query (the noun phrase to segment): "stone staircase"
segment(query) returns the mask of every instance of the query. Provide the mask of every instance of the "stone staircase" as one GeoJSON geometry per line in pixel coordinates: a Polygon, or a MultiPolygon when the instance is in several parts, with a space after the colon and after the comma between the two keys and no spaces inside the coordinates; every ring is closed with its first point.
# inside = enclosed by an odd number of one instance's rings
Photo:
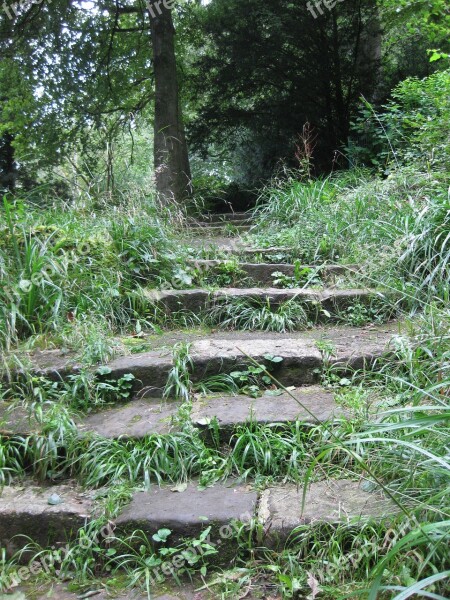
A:
{"type": "MultiPolygon", "coordinates": [[[[151,351],[117,358],[109,363],[109,379],[116,379],[131,373],[135,379],[132,401],[85,416],[76,421],[80,436],[95,435],[107,439],[139,439],[153,434],[166,435],[176,432],[180,426],[175,418],[181,401],[161,398],[175,360],[171,349],[178,340],[188,343],[192,364],[190,377],[194,383],[219,374],[229,374],[251,361],[265,365],[278,382],[293,390],[257,397],[224,394],[196,395],[192,398],[191,423],[207,437],[210,424],[216,423],[221,443],[229,444],[237,428],[251,421],[256,424],[286,425],[297,421],[304,424],[326,423],[349,415],[336,401],[333,392],[320,386],[322,373],[329,368],[343,376],[354,371],[376,368],[380,360],[388,360],[393,338],[403,330],[400,322],[360,327],[321,325],[307,331],[282,334],[257,332],[167,333],[159,337],[151,351]]],[[[200,490],[194,480],[180,493],[168,485],[135,492],[131,501],[116,520],[117,532],[141,529],[151,536],[163,527],[171,530],[177,539],[198,535],[209,524],[214,545],[221,546],[221,562],[227,565],[232,555],[234,539],[228,532],[235,522],[259,523],[260,530],[258,544],[274,547],[284,544],[296,527],[310,523],[353,521],[392,515],[396,509],[379,489],[368,491],[362,481],[351,481],[344,475],[336,480],[320,481],[310,484],[303,507],[301,486],[275,485],[261,491],[254,491],[251,481],[244,484],[230,480],[200,490]]],[[[359,270],[356,265],[325,265],[318,269],[325,287],[319,290],[306,288],[280,289],[271,287],[273,271],[280,271],[290,277],[294,275],[294,264],[246,262],[249,255],[263,256],[275,250],[247,248],[238,240],[233,240],[227,250],[242,260],[240,268],[258,287],[225,288],[212,292],[203,289],[148,291],[149,303],[162,305],[166,311],[190,310],[194,312],[207,311],[219,300],[230,298],[257,298],[275,304],[293,299],[307,302],[332,316],[356,302],[366,304],[381,293],[377,290],[333,288],[336,277],[359,270]]],[[[18,484],[4,487],[0,496],[0,541],[12,549],[24,544],[13,536],[24,533],[45,545],[65,542],[96,513],[95,491],[83,490],[72,482],[49,486],[18,484]],[[54,507],[48,503],[49,494],[57,494],[63,501],[54,507]]],[[[202,239],[222,241],[223,228],[230,225],[240,232],[250,226],[248,216],[242,212],[228,215],[213,215],[191,227],[191,234],[200,244],[202,239]]],[[[42,352],[30,357],[37,373],[56,379],[79,371],[82,367],[69,356],[42,352]]],[[[8,411],[0,403],[0,429],[3,436],[26,436],[40,431],[43,426],[27,417],[26,411],[8,411]]],[[[193,259],[194,263],[210,268],[219,265],[223,260],[193,259]]]]}

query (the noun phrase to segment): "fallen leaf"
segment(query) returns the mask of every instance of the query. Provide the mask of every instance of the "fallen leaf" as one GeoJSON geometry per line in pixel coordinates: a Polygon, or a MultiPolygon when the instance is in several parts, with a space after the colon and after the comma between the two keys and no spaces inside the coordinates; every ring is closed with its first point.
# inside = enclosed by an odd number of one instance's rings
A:
{"type": "Polygon", "coordinates": [[[320,592],[320,588],[318,580],[312,575],[313,574],[308,572],[308,574],[307,583],[311,590],[311,594],[308,597],[308,599],[314,600],[316,597],[320,592]]]}
{"type": "Polygon", "coordinates": [[[171,490],[169,491],[181,493],[185,491],[186,491],[187,487],[188,487],[188,483],[184,482],[186,483],[181,483],[169,489],[171,490]]]}

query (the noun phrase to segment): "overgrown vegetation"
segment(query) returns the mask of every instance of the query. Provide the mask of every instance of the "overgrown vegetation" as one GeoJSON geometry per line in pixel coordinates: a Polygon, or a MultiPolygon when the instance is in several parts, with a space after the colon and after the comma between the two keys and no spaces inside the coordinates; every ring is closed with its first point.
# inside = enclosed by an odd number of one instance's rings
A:
{"type": "MultiPolygon", "coordinates": [[[[198,193],[182,207],[158,198],[148,168],[148,147],[139,120],[153,93],[146,71],[150,62],[138,37],[139,11],[130,5],[108,6],[89,20],[68,10],[66,26],[54,31],[44,8],[30,29],[31,45],[16,46],[18,56],[12,59],[3,17],[0,41],[9,53],[0,63],[0,84],[7,90],[0,112],[0,164],[5,195],[0,210],[0,348],[4,365],[0,385],[0,486],[75,482],[96,496],[96,516],[77,532],[64,557],[59,552],[48,571],[35,578],[45,586],[62,579],[83,596],[99,581],[111,592],[140,588],[151,598],[158,583],[185,585],[187,579],[221,599],[239,597],[398,600],[414,597],[445,598],[448,591],[450,362],[450,140],[450,71],[444,67],[422,79],[411,77],[399,82],[398,71],[423,75],[430,67],[422,53],[417,68],[405,68],[410,57],[398,58],[411,42],[444,44],[442,21],[448,22],[448,10],[442,1],[420,3],[411,17],[409,2],[360,3],[358,32],[349,17],[354,1],[311,25],[305,8],[291,3],[238,3],[219,0],[208,11],[180,14],[182,57],[192,81],[184,82],[191,133],[205,153],[214,153],[224,133],[230,134],[226,159],[200,173],[198,193]],[[270,529],[255,520],[233,526],[233,552],[225,570],[217,569],[218,549],[210,539],[208,525],[196,539],[175,540],[169,527],[149,536],[143,531],[99,536],[136,492],[167,483],[180,494],[193,479],[202,488],[232,479],[260,492],[275,484],[307,489],[309,483],[330,479],[358,480],[364,492],[383,492],[395,508],[389,519],[299,525],[279,547],[266,547],[270,529]],[[311,421],[259,423],[252,413],[225,437],[217,417],[192,422],[193,400],[242,395],[253,400],[295,394],[295,388],[284,388],[273,375],[284,358],[265,353],[259,362],[247,357],[211,376],[199,377],[189,336],[194,326],[207,335],[234,335],[216,330],[264,331],[283,342],[294,331],[326,325],[315,343],[325,366],[313,373],[347,413],[326,423],[310,415],[311,421]],[[257,166],[252,183],[271,171],[253,211],[253,229],[242,238],[257,251],[254,262],[293,263],[293,276],[272,269],[274,288],[372,287],[378,295],[369,303],[354,299],[333,315],[317,304],[295,298],[281,303],[233,297],[220,298],[209,311],[165,310],[145,291],[233,287],[253,285],[239,264],[248,254],[238,248],[232,258],[225,251],[198,246],[189,236],[186,217],[198,217],[203,210],[249,202],[229,179],[230,164],[239,159],[241,175],[257,166]],[[160,400],[163,407],[172,402],[177,412],[166,422],[166,433],[110,438],[82,431],[85,416],[131,400],[140,383],[131,372],[115,378],[107,362],[120,354],[148,351],[161,334],[160,350],[172,359],[160,400]],[[394,317],[403,319],[403,333],[393,337],[388,354],[361,371],[342,370],[332,362],[338,351],[326,334],[329,322],[370,329],[394,317]],[[68,44],[61,56],[77,58],[81,76],[48,82],[58,60],[44,68],[24,51],[36,45],[36,23],[42,24],[50,53],[58,33],[67,41],[73,27],[80,29],[83,50],[95,41],[92,59],[68,44]],[[398,32],[417,32],[398,45],[382,77],[364,71],[362,55],[346,50],[362,31],[361,45],[393,16],[401,14],[388,31],[392,45],[398,32]],[[313,69],[329,82],[326,110],[308,97],[308,106],[331,137],[316,150],[313,129],[306,121],[296,85],[307,83],[313,69]],[[101,85],[89,75],[101,57],[114,11],[127,41],[115,48],[107,63],[134,55],[134,63],[120,72],[101,71],[101,85]],[[34,372],[28,354],[53,349],[80,369],[59,379],[34,372]],[[278,69],[269,94],[264,83],[273,57],[285,56],[289,83],[278,69]],[[183,568],[153,581],[154,571],[178,554],[184,558],[183,568]],[[68,110],[78,86],[89,92],[89,110],[73,113],[68,110]],[[347,147],[328,176],[312,177],[330,161],[325,150],[347,147]],[[206,42],[183,30],[191,16],[200,15],[206,42]],[[239,67],[230,71],[229,55],[252,33],[239,67]],[[113,156],[115,148],[127,148],[133,157],[136,142],[139,167],[113,156]],[[337,262],[346,274],[327,281],[322,267],[337,262]],[[362,100],[356,115],[357,94],[366,89],[382,101],[362,100]],[[284,46],[271,53],[273,32],[283,33],[284,46]],[[314,44],[306,49],[304,40],[323,42],[328,50],[318,57],[314,44]],[[249,31],[249,5],[256,10],[251,18],[268,26],[249,31]],[[205,270],[197,259],[212,257],[223,260],[205,270]],[[202,100],[191,100],[198,82],[207,89],[202,100]],[[312,58],[307,70],[299,69],[297,55],[312,58]],[[286,167],[274,163],[294,147],[286,167]],[[20,120],[15,114],[19,97],[25,102],[20,120]],[[241,80],[252,82],[248,95],[242,94],[241,80]],[[308,38],[292,34],[294,21],[308,38]],[[14,165],[14,152],[23,152],[23,163],[14,165]],[[33,135],[27,140],[23,131],[34,123],[33,135]],[[41,74],[43,91],[36,88],[36,75],[41,74]],[[193,62],[187,60],[188,48],[197,53],[193,62]],[[394,87],[389,101],[382,86],[394,87]],[[19,421],[18,429],[10,428],[10,416],[19,421]],[[283,120],[287,104],[294,115],[283,120]],[[72,138],[58,146],[70,128],[72,138]],[[142,98],[133,80],[143,83],[142,98]],[[131,137],[119,141],[127,126],[131,137]],[[339,64],[344,70],[331,81],[339,64]],[[86,154],[78,159],[78,143],[86,154]],[[89,166],[101,157],[101,167],[89,166]]],[[[29,540],[26,550],[11,556],[0,548],[0,589],[8,586],[21,561],[53,555],[55,551],[29,540]]],[[[449,60],[439,48],[430,52],[433,62],[449,60]]],[[[222,228],[224,238],[237,236],[236,224],[222,228]]]]}
{"type": "Polygon", "coordinates": [[[56,204],[43,209],[24,200],[9,200],[5,198],[3,208],[2,243],[0,249],[0,266],[3,285],[0,291],[0,344],[5,350],[26,339],[29,347],[45,347],[50,344],[71,349],[79,347],[82,339],[84,356],[87,362],[102,362],[115,353],[113,336],[123,332],[132,333],[145,324],[151,328],[150,308],[143,292],[144,287],[156,287],[170,282],[179,268],[173,238],[167,231],[182,217],[176,213],[164,211],[150,198],[128,199],[126,204],[114,207],[96,207],[92,204],[58,207],[59,215],[55,216],[56,204]]]}

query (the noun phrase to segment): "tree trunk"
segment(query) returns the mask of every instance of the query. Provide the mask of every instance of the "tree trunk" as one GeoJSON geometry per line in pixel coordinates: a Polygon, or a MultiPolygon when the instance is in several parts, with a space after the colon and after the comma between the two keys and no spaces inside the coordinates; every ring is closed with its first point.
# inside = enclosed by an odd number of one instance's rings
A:
{"type": "Polygon", "coordinates": [[[339,144],[346,144],[348,140],[349,125],[349,116],[345,101],[341,63],[339,30],[336,12],[332,12],[332,39],[333,67],[332,71],[334,82],[335,103],[337,116],[337,136],[339,144]]]}
{"type": "Polygon", "coordinates": [[[367,27],[363,40],[363,59],[370,68],[372,77],[372,86],[373,92],[369,99],[373,102],[377,102],[382,96],[381,81],[382,83],[382,28],[378,14],[375,13],[367,27]]]}
{"type": "Polygon", "coordinates": [[[14,139],[12,135],[5,132],[0,139],[0,194],[6,191],[14,192],[15,188],[17,176],[17,167],[14,156],[14,150],[13,143],[14,139]]]}
{"type": "Polygon", "coordinates": [[[151,27],[155,84],[154,148],[154,160],[157,194],[166,203],[175,201],[180,203],[188,196],[191,190],[191,176],[180,105],[174,41],[175,32],[171,12],[160,3],[157,10],[149,11],[151,27]]]}

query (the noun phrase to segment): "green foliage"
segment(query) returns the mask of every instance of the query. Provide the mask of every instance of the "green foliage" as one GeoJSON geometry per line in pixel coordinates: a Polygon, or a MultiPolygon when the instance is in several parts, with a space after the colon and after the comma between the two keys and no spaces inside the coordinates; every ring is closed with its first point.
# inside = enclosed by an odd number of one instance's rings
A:
{"type": "Polygon", "coordinates": [[[173,346],[173,366],[169,373],[163,395],[164,398],[172,397],[186,402],[190,400],[192,389],[191,374],[193,363],[190,353],[190,343],[181,342],[173,346]]]}
{"type": "Polygon", "coordinates": [[[227,287],[242,287],[245,282],[245,273],[241,268],[237,259],[230,259],[221,262],[205,269],[200,263],[198,269],[194,269],[192,273],[193,283],[200,286],[227,287]]]}
{"type": "Polygon", "coordinates": [[[111,228],[112,249],[118,253],[118,257],[132,277],[136,282],[147,283],[160,283],[171,277],[175,256],[170,252],[171,248],[162,222],[157,217],[154,211],[152,222],[142,222],[141,218],[127,217],[121,221],[112,221],[111,228]]]}
{"type": "MultiPolygon", "coordinates": [[[[362,265],[363,276],[349,274],[353,285],[397,290],[404,308],[418,307],[432,296],[446,297],[449,256],[448,215],[448,193],[445,174],[438,172],[423,173],[412,169],[403,168],[397,170],[384,180],[360,171],[333,177],[320,185],[314,184],[311,195],[311,184],[298,182],[294,178],[272,185],[262,195],[261,206],[256,210],[257,228],[251,239],[256,246],[269,237],[269,244],[288,244],[303,263],[320,263],[329,260],[362,265]]],[[[395,314],[397,309],[393,300],[373,307],[358,319],[348,313],[349,320],[362,322],[385,314],[395,314]]],[[[342,276],[343,285],[348,281],[348,277],[342,276]]],[[[354,306],[349,312],[354,313],[358,308],[354,306]]]]}
{"type": "Polygon", "coordinates": [[[283,359],[279,357],[267,354],[263,356],[267,364],[249,364],[244,366],[239,370],[231,372],[229,376],[240,393],[248,395],[255,398],[261,395],[263,389],[274,388],[270,374],[283,359]]]}
{"type": "Polygon", "coordinates": [[[367,164],[371,164],[384,169],[400,164],[407,165],[412,162],[425,168],[448,170],[450,166],[450,160],[448,132],[450,128],[450,109],[448,100],[450,93],[450,70],[444,70],[421,80],[414,78],[404,80],[392,92],[392,100],[384,106],[382,112],[378,112],[367,102],[355,124],[355,132],[364,136],[367,145],[363,148],[351,148],[351,158],[367,164]]]}
{"type": "Polygon", "coordinates": [[[448,32],[450,25],[450,17],[446,0],[378,0],[378,4],[381,11],[387,18],[398,22],[406,26],[409,35],[415,35],[418,29],[426,31],[431,42],[440,44],[441,43],[448,44],[448,32]]]}
{"type": "Polygon", "coordinates": [[[350,231],[349,224],[357,219],[362,211],[342,198],[339,194],[339,179],[336,184],[332,179],[321,180],[309,183],[303,183],[296,178],[295,173],[291,173],[287,180],[275,180],[262,191],[255,214],[257,225],[262,231],[257,230],[250,239],[255,247],[290,247],[295,258],[307,264],[329,260],[336,261],[350,251],[349,244],[350,231]]]}
{"type": "Polygon", "coordinates": [[[308,312],[302,302],[294,300],[271,306],[270,301],[252,299],[226,298],[222,301],[217,301],[214,307],[208,313],[208,323],[213,326],[218,326],[224,329],[235,329],[257,331],[272,331],[281,333],[303,329],[309,326],[308,312]]]}
{"type": "Polygon", "coordinates": [[[320,270],[308,267],[302,266],[300,261],[298,259],[294,261],[294,273],[292,277],[288,276],[282,272],[277,271],[271,274],[274,279],[273,282],[274,287],[286,288],[289,289],[301,287],[311,287],[317,285],[322,286],[322,281],[320,277],[320,270]]]}
{"type": "Polygon", "coordinates": [[[4,209],[0,215],[0,228],[2,235],[0,246],[0,346],[8,348],[29,337],[52,336],[60,345],[78,349],[82,348],[85,362],[103,362],[114,354],[116,344],[111,339],[113,335],[133,326],[138,320],[145,325],[150,314],[148,304],[138,282],[154,286],[172,278],[177,269],[173,243],[168,233],[169,225],[179,218],[179,213],[157,212],[154,202],[148,198],[143,203],[138,196],[123,206],[99,209],[83,203],[60,210],[55,214],[54,209],[38,210],[27,202],[4,200],[4,209]]]}

